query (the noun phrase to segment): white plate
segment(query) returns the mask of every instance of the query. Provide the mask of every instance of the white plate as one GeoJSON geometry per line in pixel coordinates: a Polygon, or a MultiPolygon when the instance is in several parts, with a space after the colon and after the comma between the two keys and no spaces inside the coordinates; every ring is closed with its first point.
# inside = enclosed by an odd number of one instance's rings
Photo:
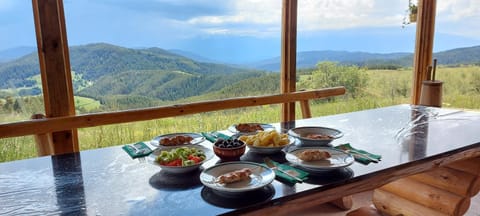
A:
{"type": "Polygon", "coordinates": [[[233,193],[243,192],[255,190],[263,187],[271,183],[275,179],[275,174],[273,170],[263,165],[257,163],[249,162],[229,162],[225,163],[221,163],[204,170],[200,175],[200,180],[205,186],[218,191],[233,193]],[[242,169],[243,168],[249,168],[252,170],[252,174],[250,175],[250,179],[238,182],[227,184],[221,184],[216,182],[217,177],[219,176],[233,171],[242,169]]]}
{"type": "Polygon", "coordinates": [[[246,146],[248,147],[250,152],[252,152],[260,154],[275,154],[282,151],[284,148],[294,143],[295,141],[295,139],[291,137],[289,137],[289,144],[283,146],[273,147],[264,147],[260,146],[248,145],[246,146]]]}
{"type": "Polygon", "coordinates": [[[157,149],[150,154],[147,158],[147,161],[152,164],[161,167],[161,169],[167,172],[174,173],[184,173],[192,171],[197,169],[205,162],[209,160],[213,157],[214,154],[212,150],[201,145],[183,145],[181,146],[174,146],[167,148],[166,146],[165,148],[157,149]],[[206,159],[197,164],[189,166],[168,166],[160,165],[156,160],[157,156],[159,155],[162,150],[169,151],[173,149],[180,148],[185,147],[194,148],[202,150],[205,153],[206,159]]]}
{"type": "Polygon", "coordinates": [[[204,141],[205,139],[201,134],[195,133],[173,133],[169,134],[166,134],[158,136],[151,140],[150,143],[151,144],[156,147],[163,146],[167,147],[171,147],[172,146],[161,145],[159,144],[162,139],[181,135],[184,136],[189,136],[193,138],[193,140],[189,143],[178,145],[173,145],[175,146],[179,146],[192,145],[200,143],[204,141]]]}
{"type": "MultiPolygon", "coordinates": [[[[228,129],[230,132],[235,133],[249,134],[253,134],[257,132],[241,132],[236,129],[237,124],[235,124],[230,126],[229,125],[228,129]]],[[[265,131],[273,130],[275,129],[272,125],[268,124],[256,123],[242,123],[245,124],[259,124],[261,128],[265,131]]]]}
{"type": "Polygon", "coordinates": [[[346,167],[350,165],[354,162],[354,157],[349,154],[337,149],[325,147],[307,147],[303,148],[299,148],[291,151],[286,154],[286,160],[294,165],[310,170],[315,171],[328,170],[346,167]],[[296,155],[306,150],[311,150],[316,149],[329,152],[331,154],[331,158],[323,160],[309,161],[304,161],[298,158],[296,155]]]}

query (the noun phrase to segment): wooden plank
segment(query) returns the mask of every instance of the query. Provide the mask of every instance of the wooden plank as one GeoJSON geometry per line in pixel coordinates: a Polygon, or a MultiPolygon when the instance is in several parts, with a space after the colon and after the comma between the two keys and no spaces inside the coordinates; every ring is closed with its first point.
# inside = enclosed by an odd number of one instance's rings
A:
{"type": "MultiPolygon", "coordinates": [[[[45,109],[47,118],[56,117],[70,116],[75,115],[75,110],[69,60],[63,8],[63,4],[61,0],[52,0],[48,1],[32,0],[34,14],[37,43],[44,98],[45,109]]],[[[75,129],[52,132],[53,153],[56,154],[79,151],[77,133],[75,129]]]]}
{"type": "Polygon", "coordinates": [[[418,105],[420,101],[422,82],[427,79],[428,66],[432,64],[433,47],[435,24],[436,0],[418,0],[418,18],[416,32],[416,37],[414,59],[413,84],[412,89],[412,104],[418,105]]]}
{"type": "MultiPolygon", "coordinates": [[[[297,0],[283,0],[282,8],[282,12],[281,53],[281,79],[280,83],[281,89],[281,93],[290,93],[296,91],[296,45],[297,23],[297,0]]],[[[295,120],[295,103],[283,103],[281,110],[281,121],[284,122],[291,121],[295,120]]]]}
{"type": "Polygon", "coordinates": [[[91,127],[105,125],[139,121],[192,114],[206,112],[243,107],[257,106],[271,104],[278,104],[286,102],[292,102],[317,98],[322,98],[341,95],[346,91],[344,87],[336,87],[334,88],[328,88],[324,89],[273,95],[246,97],[207,101],[192,103],[150,108],[104,113],[100,113],[71,116],[57,117],[37,120],[0,124],[0,138],[22,136],[26,135],[47,133],[69,129],[91,127]]]}
{"type": "Polygon", "coordinates": [[[370,176],[366,178],[361,177],[352,179],[339,185],[325,186],[317,190],[313,189],[307,192],[298,192],[292,200],[278,200],[277,204],[273,205],[259,205],[251,208],[247,207],[241,212],[235,212],[244,215],[272,215],[293,213],[306,208],[310,208],[342,197],[378,188],[388,183],[408,176],[426,171],[439,166],[463,159],[468,158],[476,157],[480,155],[480,146],[478,145],[474,148],[461,151],[457,151],[448,155],[442,155],[434,156],[426,160],[406,164],[402,166],[386,170],[380,171],[374,176],[370,176]]]}

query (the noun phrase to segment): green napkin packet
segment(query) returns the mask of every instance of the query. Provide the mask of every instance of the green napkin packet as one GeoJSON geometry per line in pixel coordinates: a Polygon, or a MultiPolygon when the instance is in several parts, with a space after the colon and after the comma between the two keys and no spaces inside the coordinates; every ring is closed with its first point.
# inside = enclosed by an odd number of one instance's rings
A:
{"type": "MultiPolygon", "coordinates": [[[[309,173],[304,171],[285,164],[277,163],[279,162],[272,161],[278,168],[301,179],[304,180],[308,179],[308,177],[309,173]]],[[[288,175],[285,174],[275,169],[274,171],[276,175],[277,180],[293,184],[297,183],[297,180],[288,175]]]]}
{"type": "Polygon", "coordinates": [[[201,135],[206,139],[211,142],[213,143],[219,138],[223,138],[221,139],[227,140],[231,138],[231,137],[222,133],[214,131],[215,132],[201,132],[201,135]]]}
{"type": "Polygon", "coordinates": [[[366,151],[364,150],[357,149],[353,147],[348,143],[334,147],[337,149],[342,150],[346,150],[352,153],[352,154],[356,161],[365,165],[367,165],[373,161],[372,159],[375,159],[378,161],[381,160],[381,155],[374,154],[366,151]],[[373,158],[371,159],[368,158],[373,158]]]}
{"type": "Polygon", "coordinates": [[[143,142],[136,142],[138,143],[125,145],[121,148],[125,151],[134,159],[139,157],[143,157],[148,155],[153,151],[143,142]]]}

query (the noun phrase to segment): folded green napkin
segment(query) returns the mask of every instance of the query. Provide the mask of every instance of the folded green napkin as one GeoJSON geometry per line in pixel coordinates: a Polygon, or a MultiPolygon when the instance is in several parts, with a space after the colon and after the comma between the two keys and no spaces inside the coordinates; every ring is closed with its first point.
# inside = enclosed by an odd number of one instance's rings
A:
{"type": "MultiPolygon", "coordinates": [[[[309,179],[308,178],[309,173],[304,171],[285,164],[277,163],[279,162],[272,161],[276,167],[293,175],[303,180],[309,179]]],[[[287,182],[293,184],[297,183],[297,180],[288,175],[285,174],[278,170],[274,169],[275,175],[276,173],[276,178],[281,181],[287,182]]]]}
{"type": "Polygon", "coordinates": [[[367,165],[371,162],[375,162],[367,157],[369,157],[374,159],[379,160],[381,159],[381,155],[374,154],[366,151],[364,150],[357,149],[353,147],[348,143],[334,147],[336,148],[336,149],[349,151],[354,157],[356,161],[365,165],[367,165]]]}
{"type": "Polygon", "coordinates": [[[125,145],[121,148],[125,151],[134,159],[139,157],[143,157],[148,155],[153,151],[143,142],[137,142],[139,143],[125,145]]]}
{"type": "Polygon", "coordinates": [[[211,142],[213,143],[219,138],[223,138],[221,139],[227,140],[231,138],[231,137],[222,133],[214,131],[215,132],[201,132],[201,135],[206,139],[211,142]]]}

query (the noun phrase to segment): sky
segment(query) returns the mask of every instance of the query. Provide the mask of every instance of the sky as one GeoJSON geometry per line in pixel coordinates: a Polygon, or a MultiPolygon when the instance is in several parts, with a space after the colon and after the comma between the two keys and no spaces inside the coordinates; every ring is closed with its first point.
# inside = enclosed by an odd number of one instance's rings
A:
{"type": "MultiPolygon", "coordinates": [[[[283,0],[64,0],[68,42],[70,46],[82,45],[101,42],[132,48],[158,47],[165,49],[177,49],[191,52],[213,60],[235,63],[245,63],[280,56],[281,7],[283,0]]],[[[408,0],[298,0],[297,51],[326,50],[359,51],[378,53],[405,52],[413,52],[415,39],[415,24],[401,26],[408,7],[408,0]]],[[[480,45],[480,0],[437,0],[437,8],[434,51],[442,51],[455,48],[480,45]]],[[[0,51],[21,46],[36,46],[31,0],[0,0],[0,51]]]]}

